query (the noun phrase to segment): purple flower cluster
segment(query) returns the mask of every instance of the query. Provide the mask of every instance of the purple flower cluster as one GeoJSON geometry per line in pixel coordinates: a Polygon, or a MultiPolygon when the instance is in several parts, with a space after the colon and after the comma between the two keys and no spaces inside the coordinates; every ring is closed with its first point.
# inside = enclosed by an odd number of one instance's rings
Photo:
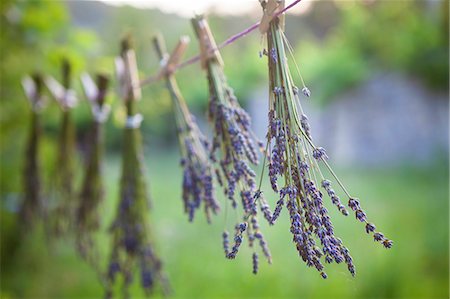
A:
{"type": "Polygon", "coordinates": [[[210,159],[216,166],[215,175],[233,209],[242,208],[244,222],[236,225],[232,244],[230,244],[228,231],[223,233],[223,244],[226,258],[231,259],[235,258],[244,239],[247,238],[249,247],[253,249],[253,272],[257,273],[258,261],[255,244],[259,244],[260,249],[270,264],[271,255],[264,237],[260,230],[257,217],[258,212],[254,196],[256,190],[255,173],[250,165],[258,165],[258,151],[264,146],[257,141],[251,129],[251,123],[250,116],[240,106],[231,88],[228,87],[222,70],[220,66],[212,63],[208,68],[208,79],[210,86],[210,98],[208,116],[213,128],[213,136],[210,159]]]}
{"type": "Polygon", "coordinates": [[[388,249],[392,247],[393,245],[393,241],[386,238],[383,234],[384,233],[378,232],[376,230],[376,226],[372,223],[367,222],[366,214],[362,209],[360,205],[359,199],[350,197],[348,202],[348,206],[355,212],[355,218],[361,222],[365,223],[365,230],[367,234],[373,234],[374,241],[380,242],[384,247],[388,249]]]}
{"type": "MultiPolygon", "coordinates": [[[[270,110],[269,115],[270,122],[268,134],[270,155],[269,160],[269,175],[272,187],[280,195],[272,215],[267,203],[260,193],[256,197],[260,202],[261,211],[270,224],[274,224],[285,205],[290,215],[291,226],[290,230],[293,236],[293,240],[301,258],[308,266],[316,268],[323,278],[327,277],[324,268],[323,260],[327,263],[340,263],[345,262],[350,273],[354,276],[355,270],[352,258],[340,239],[335,236],[332,222],[327,210],[324,206],[322,193],[315,184],[316,171],[322,174],[317,163],[328,158],[324,149],[320,147],[305,147],[308,143],[304,125],[300,125],[296,128],[289,126],[290,120],[277,115],[275,110],[270,110]],[[276,185],[280,177],[284,177],[285,186],[280,188],[276,185]]],[[[367,222],[365,212],[361,209],[358,199],[350,198],[347,206],[354,211],[357,219],[362,222],[366,223],[366,231],[372,234],[375,230],[374,225],[367,222]]],[[[332,187],[329,180],[323,179],[321,184],[333,203],[343,215],[348,215],[348,211],[332,187]]],[[[388,240],[380,233],[374,232],[374,239],[380,242],[387,248],[392,247],[392,241],[388,240]]],[[[281,97],[274,91],[275,99],[281,97]]]]}
{"type": "Polygon", "coordinates": [[[123,164],[120,192],[120,197],[115,218],[110,229],[113,239],[111,254],[106,275],[106,298],[112,298],[114,286],[117,282],[117,276],[122,276],[124,297],[129,297],[128,291],[138,268],[140,275],[140,284],[146,293],[150,294],[155,288],[157,284],[161,286],[164,293],[168,293],[168,281],[162,269],[162,263],[155,253],[149,219],[149,199],[147,193],[142,160],[142,146],[140,132],[138,128],[126,128],[124,133],[123,164]]]}
{"type": "MultiPolygon", "coordinates": [[[[165,293],[168,293],[168,281],[162,269],[162,264],[160,260],[154,252],[152,243],[149,239],[150,233],[143,223],[145,216],[139,215],[134,207],[123,205],[120,208],[122,216],[118,217],[111,228],[113,235],[113,248],[106,275],[107,286],[106,293],[106,298],[113,298],[112,290],[118,276],[122,275],[124,283],[123,290],[126,294],[134,278],[134,267],[138,268],[140,275],[140,285],[148,295],[154,290],[156,282],[162,286],[165,293]],[[133,216],[133,220],[129,219],[133,216]]],[[[148,212],[144,209],[141,214],[148,212]]]]}
{"type": "MultiPolygon", "coordinates": [[[[351,197],[337,178],[327,162],[328,156],[324,148],[314,146],[311,131],[307,116],[303,112],[299,97],[299,89],[293,83],[285,53],[281,29],[273,22],[267,36],[269,52],[265,51],[268,57],[269,67],[269,88],[270,92],[267,136],[268,173],[272,189],[279,195],[273,214],[259,190],[255,196],[255,200],[259,201],[260,209],[267,221],[273,225],[286,207],[290,218],[292,239],[301,258],[309,267],[314,267],[323,278],[327,278],[324,268],[324,263],[345,263],[350,273],[355,276],[355,269],[351,255],[340,239],[335,236],[334,228],[327,209],[324,205],[323,195],[318,186],[319,182],[331,200],[332,204],[344,215],[348,216],[348,211],[331,185],[330,181],[325,179],[320,166],[323,164],[329,171],[349,198],[348,207],[355,212],[356,219],[366,224],[366,231],[373,234],[374,240],[380,242],[387,248],[392,247],[392,242],[381,233],[375,231],[375,226],[367,221],[367,215],[361,208],[358,200],[351,197]]],[[[310,97],[311,93],[309,89],[304,86],[301,91],[306,97],[310,97]]]]}
{"type": "MultiPolygon", "coordinates": [[[[178,129],[179,144],[181,149],[182,157],[180,165],[184,168],[183,173],[183,192],[182,196],[184,204],[184,211],[189,215],[189,221],[193,221],[196,210],[200,209],[202,202],[204,212],[209,224],[211,221],[211,213],[216,214],[220,209],[219,205],[214,195],[213,180],[213,170],[208,158],[207,151],[209,147],[209,143],[201,133],[197,126],[193,117],[184,117],[182,122],[184,125],[178,129]]],[[[178,115],[177,118],[182,118],[184,115],[178,115]]]]}
{"type": "Polygon", "coordinates": [[[322,182],[322,186],[325,190],[330,198],[332,202],[344,216],[348,216],[348,212],[345,207],[341,202],[340,199],[334,190],[331,186],[331,182],[328,180],[324,179],[322,182]]]}

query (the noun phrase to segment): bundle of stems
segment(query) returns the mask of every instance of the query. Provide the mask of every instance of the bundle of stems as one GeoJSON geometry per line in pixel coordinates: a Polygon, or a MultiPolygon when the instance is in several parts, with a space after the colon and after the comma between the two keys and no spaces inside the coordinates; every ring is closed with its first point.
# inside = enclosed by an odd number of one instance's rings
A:
{"type": "Polygon", "coordinates": [[[24,196],[20,208],[20,214],[21,224],[27,229],[32,227],[36,219],[42,211],[42,201],[41,172],[39,162],[39,147],[41,138],[42,130],[40,117],[40,113],[43,102],[42,92],[43,86],[43,79],[41,74],[35,73],[31,77],[26,77],[23,82],[24,88],[31,107],[28,141],[26,146],[24,167],[23,172],[24,196]]]}
{"type": "MultiPolygon", "coordinates": [[[[365,224],[366,233],[372,233],[375,240],[381,242],[387,248],[392,247],[392,241],[388,240],[380,233],[375,231],[375,226],[367,221],[366,215],[360,205],[359,200],[351,196],[334,172],[327,161],[328,157],[324,149],[313,144],[308,120],[301,107],[299,89],[295,86],[287,61],[287,51],[293,53],[283,31],[281,17],[275,17],[270,23],[267,33],[267,48],[264,52],[268,56],[269,82],[269,122],[267,136],[267,151],[269,155],[269,175],[273,191],[279,193],[279,198],[273,215],[268,209],[267,203],[260,192],[257,192],[261,208],[271,224],[275,222],[284,206],[288,209],[291,225],[290,229],[295,244],[300,256],[307,265],[316,268],[323,278],[327,278],[322,261],[329,263],[334,262],[338,263],[345,262],[351,275],[355,275],[355,270],[352,258],[340,239],[335,236],[332,222],[327,210],[324,205],[320,185],[329,196],[333,205],[344,215],[348,215],[347,209],[341,202],[336,192],[332,189],[330,181],[326,179],[321,169],[321,164],[331,174],[348,198],[348,207],[355,212],[356,219],[365,224]],[[279,181],[280,177],[284,179],[283,183],[279,181]]],[[[266,12],[269,7],[282,4],[282,1],[269,0],[260,2],[266,12]]],[[[302,93],[305,97],[310,97],[310,92],[301,79],[303,84],[302,93]]]]}
{"type": "Polygon", "coordinates": [[[75,126],[73,122],[71,110],[74,106],[75,100],[74,94],[71,89],[71,66],[68,60],[64,59],[62,63],[62,87],[51,85],[58,84],[56,81],[51,83],[46,82],[48,87],[59,104],[62,111],[62,116],[58,142],[57,157],[55,163],[54,174],[52,178],[53,182],[52,191],[52,201],[49,205],[48,226],[49,224],[50,234],[57,236],[62,236],[70,230],[73,223],[73,219],[76,201],[76,196],[74,186],[76,163],[76,139],[75,126]]]}
{"type": "Polygon", "coordinates": [[[109,80],[107,76],[102,74],[97,74],[97,86],[93,85],[94,95],[90,99],[87,85],[85,87],[87,96],[91,103],[93,116],[92,127],[90,134],[88,143],[90,147],[87,157],[87,162],[78,205],[75,216],[76,228],[76,243],[78,251],[83,258],[97,270],[99,261],[98,255],[98,251],[94,243],[94,234],[99,228],[100,224],[99,205],[104,200],[104,187],[101,168],[103,157],[104,133],[103,135],[104,123],[107,119],[109,112],[109,105],[105,103],[106,93],[109,80]]]}
{"type": "MultiPolygon", "coordinates": [[[[202,203],[207,222],[211,223],[211,213],[216,214],[220,209],[218,202],[215,198],[213,186],[213,169],[208,157],[209,143],[198,127],[194,116],[190,113],[186,103],[180,91],[173,73],[168,69],[170,66],[169,55],[166,51],[165,43],[162,35],[157,35],[153,40],[156,52],[161,60],[165,60],[166,67],[163,71],[165,78],[166,84],[171,96],[173,105],[173,111],[177,128],[177,133],[180,151],[182,157],[180,163],[183,168],[183,195],[184,211],[188,216],[189,221],[193,221],[196,210],[201,208],[202,203]]],[[[180,39],[179,47],[185,47],[188,42],[188,38],[184,37],[180,39]]],[[[176,55],[181,56],[181,53],[174,52],[172,58],[176,55]]],[[[182,49],[177,47],[176,49],[182,49]]]]}
{"type": "Polygon", "coordinates": [[[210,158],[216,167],[215,171],[219,184],[224,188],[224,192],[235,210],[238,206],[235,196],[236,187],[239,193],[243,217],[242,222],[236,224],[234,236],[234,243],[231,250],[228,245],[228,232],[224,231],[223,236],[224,250],[227,258],[234,259],[243,240],[243,235],[245,231],[250,245],[257,258],[253,258],[255,272],[256,272],[258,259],[254,242],[259,242],[261,249],[270,264],[271,256],[265,240],[260,230],[257,217],[257,210],[254,204],[253,195],[256,191],[255,172],[251,169],[251,165],[257,165],[259,160],[258,153],[258,146],[262,147],[251,129],[251,120],[246,111],[242,109],[228,84],[223,71],[223,63],[219,53],[216,49],[215,43],[207,22],[202,15],[192,19],[192,23],[200,44],[202,55],[202,66],[206,70],[210,96],[209,101],[208,117],[213,129],[213,137],[210,158]]]}
{"type": "Polygon", "coordinates": [[[155,251],[149,218],[149,203],[145,175],[141,134],[139,127],[142,119],[136,108],[136,92],[134,92],[131,78],[131,72],[136,71],[136,63],[134,53],[130,46],[130,40],[124,39],[122,43],[121,57],[117,59],[123,62],[123,74],[117,74],[125,80],[123,86],[127,89],[123,92],[127,115],[127,123],[124,130],[122,159],[122,175],[120,187],[120,197],[115,218],[110,229],[113,237],[112,250],[106,276],[106,298],[113,297],[113,290],[119,273],[123,279],[122,290],[124,298],[130,298],[129,289],[135,272],[139,271],[141,285],[147,295],[155,289],[157,282],[161,285],[163,293],[168,293],[168,282],[162,268],[162,264],[155,251]]]}

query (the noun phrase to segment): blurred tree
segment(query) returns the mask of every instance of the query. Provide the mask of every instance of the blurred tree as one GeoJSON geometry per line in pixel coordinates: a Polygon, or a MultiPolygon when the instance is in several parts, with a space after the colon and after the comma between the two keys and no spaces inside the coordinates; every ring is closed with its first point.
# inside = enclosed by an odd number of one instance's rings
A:
{"type": "Polygon", "coordinates": [[[449,62],[448,47],[448,1],[431,1],[439,9],[432,9],[421,1],[369,1],[350,4],[348,2],[336,1],[339,19],[334,28],[330,30],[323,40],[311,37],[298,44],[297,59],[304,67],[307,80],[317,86],[314,90],[320,102],[325,102],[333,99],[336,94],[367,79],[369,75],[379,70],[389,70],[402,72],[409,76],[414,76],[419,78],[431,88],[447,92],[449,79],[448,66],[449,62]]]}

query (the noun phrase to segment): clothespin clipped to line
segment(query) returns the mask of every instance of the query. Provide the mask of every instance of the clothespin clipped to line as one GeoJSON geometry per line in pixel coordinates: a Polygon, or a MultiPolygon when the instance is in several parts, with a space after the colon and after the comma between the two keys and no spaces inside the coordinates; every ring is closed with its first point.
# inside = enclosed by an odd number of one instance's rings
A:
{"type": "Polygon", "coordinates": [[[161,68],[157,76],[158,79],[169,76],[175,72],[177,66],[181,61],[181,59],[186,50],[190,40],[188,36],[182,36],[175,47],[170,56],[165,53],[164,54],[165,50],[161,49],[162,50],[161,55],[163,57],[161,60],[161,68]]]}
{"type": "Polygon", "coordinates": [[[125,38],[122,43],[121,55],[115,58],[115,66],[117,79],[119,83],[119,91],[122,97],[125,101],[134,100],[141,100],[141,91],[138,71],[135,52],[131,47],[129,39],[125,38]]]}
{"type": "Polygon", "coordinates": [[[81,76],[81,80],[82,84],[85,94],[91,105],[91,109],[95,120],[100,123],[105,122],[108,118],[111,108],[109,104],[105,104],[105,100],[107,88],[109,83],[109,79],[106,75],[100,74],[97,75],[97,84],[95,84],[93,80],[89,74],[83,73],[81,76]]]}
{"type": "Polygon", "coordinates": [[[51,76],[47,76],[44,78],[44,82],[47,88],[63,110],[68,110],[76,106],[77,102],[77,98],[74,90],[70,89],[70,79],[71,67],[69,62],[67,59],[63,59],[62,64],[62,84],[55,79],[51,76]]]}
{"type": "Polygon", "coordinates": [[[90,102],[94,104],[103,105],[105,100],[106,92],[109,82],[108,76],[104,74],[97,74],[97,82],[96,84],[88,73],[83,73],[80,79],[87,98],[90,102]]]}
{"type": "Polygon", "coordinates": [[[45,101],[45,97],[42,95],[43,83],[42,75],[38,73],[34,73],[33,75],[23,77],[21,82],[25,94],[27,98],[31,105],[33,111],[38,112],[44,107],[45,101]]]}
{"type": "MultiPolygon", "coordinates": [[[[268,30],[270,26],[270,23],[278,12],[283,10],[285,6],[285,0],[267,0],[265,4],[263,15],[259,26],[260,33],[263,34],[267,33],[268,30]]],[[[282,29],[284,30],[284,14],[278,17],[280,23],[279,23],[282,29]]]]}
{"type": "Polygon", "coordinates": [[[214,60],[223,66],[223,60],[217,48],[217,46],[207,21],[203,16],[198,16],[192,19],[192,20],[200,45],[200,52],[201,64],[203,69],[207,68],[207,64],[209,60],[214,60]]]}
{"type": "Polygon", "coordinates": [[[58,81],[51,76],[46,76],[44,80],[45,84],[47,88],[55,99],[60,105],[63,110],[67,110],[72,108],[76,106],[77,102],[75,91],[71,89],[67,89],[62,86],[58,81]]]}
{"type": "Polygon", "coordinates": [[[170,55],[166,52],[165,44],[161,35],[156,35],[153,39],[154,45],[158,53],[160,60],[160,69],[156,75],[149,77],[145,79],[140,82],[140,86],[152,83],[158,81],[164,77],[167,77],[174,73],[181,61],[181,59],[186,50],[190,40],[188,36],[183,36],[180,38],[178,43],[170,55]]]}
{"type": "Polygon", "coordinates": [[[63,110],[68,110],[76,106],[77,102],[75,91],[69,88],[70,82],[69,78],[71,69],[68,61],[64,59],[62,67],[63,78],[63,84],[61,84],[55,79],[51,76],[47,76],[43,79],[47,88],[55,99],[59,104],[63,110]]]}

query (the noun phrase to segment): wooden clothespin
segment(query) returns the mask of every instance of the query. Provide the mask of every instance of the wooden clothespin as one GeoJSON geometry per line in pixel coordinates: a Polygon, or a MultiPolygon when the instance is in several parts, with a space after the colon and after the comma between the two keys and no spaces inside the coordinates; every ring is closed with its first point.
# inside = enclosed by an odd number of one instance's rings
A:
{"type": "Polygon", "coordinates": [[[203,16],[198,16],[192,19],[192,23],[200,44],[200,48],[201,64],[204,70],[207,66],[207,62],[211,60],[215,60],[217,62],[223,67],[223,60],[217,48],[217,46],[207,21],[203,16]]]}
{"type": "MultiPolygon", "coordinates": [[[[283,0],[267,0],[263,5],[263,14],[259,27],[261,34],[266,34],[270,26],[270,23],[273,19],[276,13],[284,9],[285,5],[285,1],[283,0]]],[[[278,16],[280,28],[284,29],[284,15],[278,16]]]]}
{"type": "Polygon", "coordinates": [[[22,86],[24,90],[26,96],[30,103],[33,110],[38,111],[43,106],[44,102],[44,97],[42,96],[43,84],[43,79],[41,74],[36,72],[30,76],[25,76],[22,80],[22,86]]]}
{"type": "Polygon", "coordinates": [[[95,104],[98,93],[98,89],[96,85],[90,75],[84,72],[81,76],[81,81],[86,97],[89,101],[91,104],[95,104]]]}
{"type": "Polygon", "coordinates": [[[97,122],[102,123],[106,121],[108,117],[110,110],[110,106],[104,104],[109,79],[106,75],[100,74],[97,75],[97,83],[96,85],[88,73],[83,73],[81,77],[81,82],[87,98],[89,100],[94,118],[97,122]]]}
{"type": "Polygon", "coordinates": [[[23,77],[22,82],[22,86],[26,96],[28,100],[33,107],[39,103],[42,99],[42,90],[43,80],[41,74],[37,73],[32,74],[34,75],[23,77]]]}
{"type": "MultiPolygon", "coordinates": [[[[157,77],[159,78],[166,77],[170,76],[175,71],[177,66],[181,61],[181,59],[186,50],[190,40],[188,36],[182,36],[179,40],[176,46],[170,55],[171,56],[167,56],[166,50],[161,48],[158,51],[162,62],[161,69],[157,77]]],[[[158,47],[158,37],[154,39],[155,47],[158,47]]],[[[159,46],[162,47],[160,43],[159,46]]]]}
{"type": "Polygon", "coordinates": [[[60,105],[62,109],[67,110],[76,106],[77,100],[74,90],[70,89],[70,77],[71,69],[69,61],[64,58],[62,66],[62,85],[55,79],[51,76],[46,76],[44,80],[45,84],[52,95],[55,99],[60,105]]]}
{"type": "Polygon", "coordinates": [[[102,106],[104,103],[107,88],[109,83],[109,79],[107,75],[101,74],[97,74],[97,84],[95,84],[93,80],[89,74],[83,73],[81,76],[81,82],[87,98],[91,103],[97,105],[102,106]]]}
{"type": "Polygon", "coordinates": [[[116,57],[115,61],[116,71],[117,78],[119,82],[119,87],[122,97],[125,101],[134,100],[140,100],[141,96],[141,92],[137,65],[135,52],[131,47],[130,39],[127,37],[122,40],[121,45],[121,52],[120,56],[116,57]]]}

